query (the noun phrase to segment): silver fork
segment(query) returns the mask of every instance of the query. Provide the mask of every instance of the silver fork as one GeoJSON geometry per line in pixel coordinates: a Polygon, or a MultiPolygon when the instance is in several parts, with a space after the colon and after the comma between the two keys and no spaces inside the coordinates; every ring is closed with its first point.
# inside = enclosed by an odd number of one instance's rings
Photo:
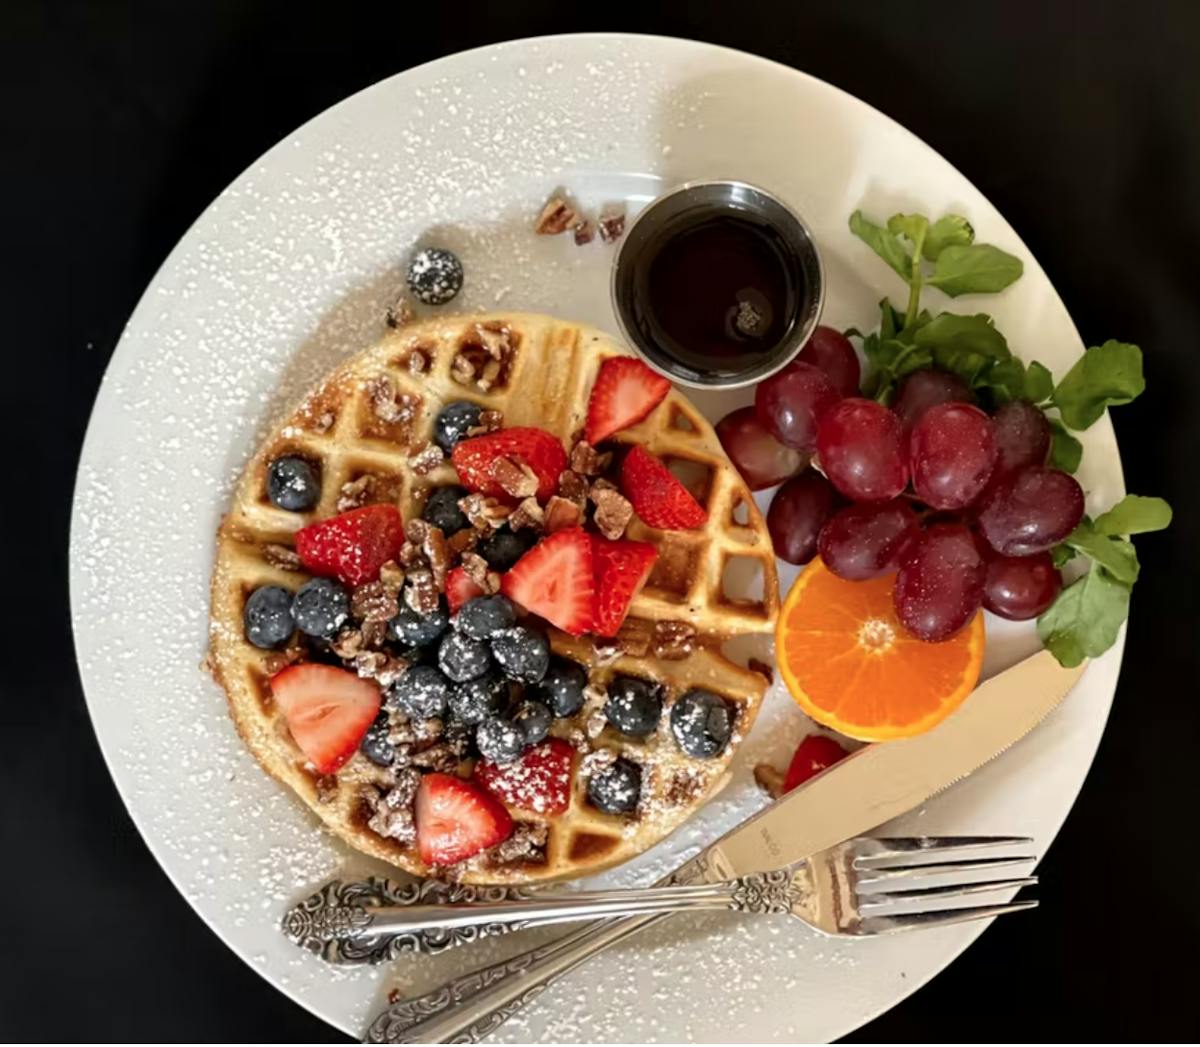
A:
{"type": "Polygon", "coordinates": [[[335,963],[377,963],[412,951],[434,953],[486,937],[532,927],[597,918],[716,909],[748,914],[790,913],[827,935],[860,937],[987,918],[1036,906],[1033,900],[958,908],[952,904],[983,893],[1012,890],[1037,883],[1036,876],[983,880],[992,870],[1036,860],[1031,855],[963,858],[963,854],[1029,844],[1028,837],[857,838],[828,849],[791,868],[711,883],[671,883],[636,889],[550,893],[510,888],[425,883],[400,885],[380,878],[349,884],[333,881],[288,912],[283,929],[296,941],[335,963]]]}

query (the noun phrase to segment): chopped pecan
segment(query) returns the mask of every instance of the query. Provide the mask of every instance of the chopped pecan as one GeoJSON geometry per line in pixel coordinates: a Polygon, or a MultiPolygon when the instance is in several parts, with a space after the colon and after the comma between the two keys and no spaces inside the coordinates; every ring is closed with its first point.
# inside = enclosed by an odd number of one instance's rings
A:
{"type": "Polygon", "coordinates": [[[425,373],[429,367],[430,361],[425,351],[420,348],[414,348],[406,355],[405,362],[409,373],[416,375],[425,373]]]}
{"type": "Polygon", "coordinates": [[[447,548],[452,560],[473,549],[480,539],[480,532],[470,527],[457,531],[447,539],[447,548]]]}
{"type": "Polygon", "coordinates": [[[678,621],[656,621],[654,629],[654,637],[653,652],[655,657],[665,660],[680,660],[689,656],[695,648],[696,628],[689,623],[678,621]]]}
{"type": "Polygon", "coordinates": [[[594,654],[597,660],[597,664],[602,666],[615,662],[622,654],[620,647],[612,638],[593,637],[592,645],[594,654]]]}
{"type": "Polygon", "coordinates": [[[421,519],[408,521],[405,529],[408,542],[419,545],[421,553],[427,562],[437,591],[444,590],[445,577],[450,565],[450,555],[443,531],[421,519]]]}
{"type": "Polygon", "coordinates": [[[381,375],[367,383],[367,389],[371,399],[374,412],[379,419],[388,424],[407,422],[412,420],[419,402],[416,397],[398,392],[391,377],[386,375],[381,375]]]}
{"type": "Polygon", "coordinates": [[[377,620],[363,621],[361,628],[364,647],[373,650],[382,647],[387,637],[387,620],[377,620]]]}
{"type": "Polygon", "coordinates": [[[498,410],[490,409],[481,411],[478,421],[478,424],[468,429],[466,435],[470,437],[481,435],[499,430],[503,425],[503,414],[498,410]]]}
{"type": "Polygon", "coordinates": [[[559,475],[558,490],[559,496],[578,505],[581,510],[585,507],[588,490],[588,481],[580,474],[572,470],[565,470],[559,475]]]}
{"type": "Polygon", "coordinates": [[[624,233],[626,222],[626,208],[624,204],[606,204],[602,209],[598,218],[598,228],[601,239],[606,243],[615,242],[624,233]]]}
{"type": "Polygon", "coordinates": [[[332,411],[324,411],[316,420],[313,425],[313,430],[320,434],[327,432],[333,425],[336,419],[332,411]]]}
{"type": "Polygon", "coordinates": [[[357,587],[351,594],[350,609],[352,617],[365,621],[387,621],[395,617],[399,610],[397,595],[399,590],[390,590],[380,579],[357,587]]]}
{"type": "Polygon", "coordinates": [[[454,358],[451,368],[451,377],[460,384],[467,385],[474,381],[476,373],[476,366],[466,354],[460,353],[454,358]]]}
{"type": "Polygon", "coordinates": [[[427,443],[419,450],[408,458],[409,465],[414,473],[418,475],[425,475],[442,464],[445,458],[442,448],[435,444],[427,443]]]}
{"type": "Polygon", "coordinates": [[[411,569],[416,566],[424,565],[425,559],[423,554],[419,546],[410,541],[406,541],[402,545],[398,554],[398,562],[406,569],[411,569]]]}
{"type": "Polygon", "coordinates": [[[597,476],[606,470],[611,462],[612,456],[611,452],[600,453],[591,445],[585,441],[581,440],[573,446],[570,458],[570,468],[575,472],[587,476],[597,476]]]}
{"type": "Polygon", "coordinates": [[[264,560],[273,566],[292,571],[298,571],[302,569],[302,563],[298,554],[292,549],[287,546],[276,543],[266,543],[261,547],[264,560]]]}
{"type": "Polygon", "coordinates": [[[500,361],[505,360],[512,350],[511,329],[505,324],[494,321],[475,324],[474,331],[478,343],[493,360],[500,361]]]}
{"type": "Polygon", "coordinates": [[[335,775],[322,775],[315,780],[316,799],[319,804],[328,804],[336,798],[338,787],[338,780],[335,775]]]}
{"type": "Polygon", "coordinates": [[[410,843],[416,836],[413,805],[421,777],[420,773],[412,768],[406,768],[398,772],[395,786],[386,794],[375,800],[375,812],[367,826],[383,837],[391,838],[410,843]]]}
{"type": "Polygon", "coordinates": [[[492,359],[486,362],[476,380],[476,384],[479,389],[485,392],[491,389],[495,384],[501,373],[502,366],[500,361],[492,359]]]}
{"type": "Polygon", "coordinates": [[[562,196],[554,195],[544,205],[535,223],[534,232],[540,235],[559,235],[575,224],[578,216],[576,212],[562,196]]]}
{"type": "Polygon", "coordinates": [[[669,779],[664,799],[666,803],[672,806],[677,806],[695,801],[701,794],[705,787],[705,781],[703,777],[689,770],[682,770],[674,772],[669,779]]]}
{"type": "Polygon", "coordinates": [[[403,584],[405,576],[403,569],[394,561],[388,561],[380,567],[379,580],[384,586],[387,591],[398,594],[403,584]]]}
{"type": "Polygon", "coordinates": [[[510,836],[494,848],[491,855],[498,864],[513,864],[519,862],[541,862],[545,860],[545,849],[548,837],[548,828],[545,824],[520,822],[515,825],[510,836]]]}
{"type": "Polygon", "coordinates": [[[523,499],[535,494],[538,488],[538,477],[523,460],[502,455],[495,458],[489,468],[489,475],[504,491],[514,498],[523,499]]]}
{"type": "Polygon", "coordinates": [[[369,474],[365,474],[342,485],[336,506],[339,513],[362,507],[372,501],[375,482],[375,477],[369,474]]]}
{"type": "Polygon", "coordinates": [[[398,679],[410,664],[404,659],[389,655],[382,651],[373,650],[362,652],[354,657],[353,666],[359,677],[376,680],[383,688],[388,687],[398,679]]]}
{"type": "Polygon", "coordinates": [[[582,521],[582,509],[577,503],[568,500],[558,495],[553,495],[549,500],[544,512],[543,530],[547,533],[552,533],[558,530],[571,527],[579,526],[582,521]]]}
{"type": "Polygon", "coordinates": [[[405,602],[410,609],[423,616],[431,614],[439,605],[439,592],[432,571],[424,568],[419,568],[409,572],[403,594],[405,602]]]}
{"type": "Polygon", "coordinates": [[[352,660],[365,649],[364,635],[361,629],[353,626],[344,626],[330,645],[332,652],[344,660],[352,660]]]}
{"type": "Polygon", "coordinates": [[[446,726],[440,717],[432,717],[425,720],[416,721],[413,725],[414,733],[416,742],[420,743],[425,747],[442,738],[446,726]]]}
{"type": "Polygon", "coordinates": [[[597,480],[593,485],[590,495],[596,507],[595,518],[596,525],[604,537],[613,540],[621,538],[633,515],[633,506],[615,487],[602,480],[597,480]]]}
{"type": "Polygon", "coordinates": [[[650,622],[639,619],[627,619],[622,624],[615,638],[617,644],[623,653],[636,657],[643,657],[650,650],[653,628],[650,622]]]}
{"type": "Polygon", "coordinates": [[[389,327],[396,328],[412,323],[415,318],[416,314],[410,298],[407,292],[401,292],[387,310],[386,315],[386,322],[389,327]]]}
{"type": "Polygon", "coordinates": [[[752,671],[757,673],[766,678],[767,682],[772,682],[774,678],[774,668],[769,664],[756,658],[748,658],[747,667],[752,671]]]}
{"type": "Polygon", "coordinates": [[[472,552],[463,555],[461,562],[463,569],[470,580],[478,587],[487,590],[487,576],[489,572],[487,561],[481,556],[472,552]]]}
{"type": "Polygon", "coordinates": [[[589,777],[605,770],[612,766],[618,758],[618,754],[610,749],[597,749],[583,757],[580,761],[580,772],[589,777]]]}
{"type": "Polygon", "coordinates": [[[580,218],[576,222],[573,228],[574,241],[576,245],[584,245],[591,242],[594,238],[596,232],[595,225],[590,219],[580,218]]]}
{"type": "Polygon", "coordinates": [[[526,497],[509,516],[509,525],[514,531],[524,528],[529,528],[536,531],[543,528],[545,517],[544,511],[534,497],[526,497]]]}
{"type": "Polygon", "coordinates": [[[302,641],[293,641],[283,650],[270,652],[263,661],[264,669],[268,675],[274,675],[290,665],[303,660],[306,656],[306,650],[302,641]]]}
{"type": "Polygon", "coordinates": [[[453,747],[446,743],[440,742],[415,752],[411,754],[411,766],[425,768],[444,773],[450,773],[456,769],[460,761],[459,755],[455,751],[453,747]]]}
{"type": "Polygon", "coordinates": [[[487,497],[477,492],[468,495],[458,501],[458,507],[476,529],[485,531],[499,529],[507,519],[511,512],[510,507],[503,505],[497,498],[487,497]]]}
{"type": "Polygon", "coordinates": [[[757,764],[753,769],[754,779],[759,786],[773,798],[777,798],[782,795],[784,778],[784,774],[769,764],[757,764]]]}

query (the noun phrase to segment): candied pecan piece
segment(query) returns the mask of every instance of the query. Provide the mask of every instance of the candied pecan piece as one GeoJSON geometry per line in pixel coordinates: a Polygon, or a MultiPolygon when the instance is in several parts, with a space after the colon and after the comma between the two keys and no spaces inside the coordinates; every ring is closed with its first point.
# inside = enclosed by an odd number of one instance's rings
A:
{"type": "Polygon", "coordinates": [[[431,569],[419,568],[409,572],[403,594],[405,602],[410,609],[421,615],[430,615],[439,605],[439,592],[431,569]]]}
{"type": "Polygon", "coordinates": [[[579,526],[582,520],[582,508],[575,502],[566,499],[558,495],[552,495],[544,511],[543,530],[548,534],[564,528],[579,526]]]}
{"type": "Polygon", "coordinates": [[[621,626],[615,638],[617,644],[623,653],[636,657],[643,657],[649,650],[651,645],[653,628],[650,622],[638,619],[627,619],[621,626]]]}
{"type": "Polygon", "coordinates": [[[415,839],[416,832],[413,806],[421,774],[412,768],[406,768],[397,773],[396,785],[375,801],[375,812],[367,826],[383,837],[396,839],[402,842],[410,842],[415,839]]]}
{"type": "Polygon", "coordinates": [[[666,660],[680,660],[689,656],[695,648],[696,630],[691,624],[679,621],[657,621],[654,628],[654,656],[666,660]]]}
{"type": "Polygon", "coordinates": [[[314,781],[317,802],[321,804],[328,804],[336,798],[338,787],[338,778],[334,775],[322,775],[314,781]]]}
{"type": "Polygon", "coordinates": [[[558,490],[559,496],[578,505],[582,510],[585,506],[588,492],[588,481],[576,471],[566,470],[559,475],[558,490]]]}
{"type": "Polygon", "coordinates": [[[399,610],[397,597],[398,590],[390,589],[380,579],[357,587],[351,594],[350,609],[352,617],[365,621],[387,621],[395,617],[399,610]]]}
{"type": "Polygon", "coordinates": [[[405,576],[403,569],[394,561],[388,561],[380,567],[379,580],[387,591],[398,594],[402,587],[405,576]]]}
{"type": "Polygon", "coordinates": [[[458,501],[458,506],[475,529],[484,531],[500,529],[511,513],[511,508],[502,504],[498,499],[485,496],[477,492],[468,495],[458,501]]]}
{"type": "Polygon", "coordinates": [[[344,660],[351,660],[365,649],[365,644],[362,629],[351,626],[344,626],[336,638],[330,645],[332,652],[344,660]]]}
{"type": "Polygon", "coordinates": [[[503,427],[503,415],[501,411],[493,409],[480,411],[478,424],[468,429],[466,435],[470,437],[490,433],[498,430],[503,427]]]}
{"type": "Polygon", "coordinates": [[[474,331],[478,343],[493,360],[504,361],[512,352],[511,330],[507,325],[494,321],[475,324],[474,331]]]}
{"type": "Polygon", "coordinates": [[[480,539],[480,532],[472,528],[464,528],[451,535],[447,540],[447,549],[452,561],[474,548],[480,539]]]}
{"type": "Polygon", "coordinates": [[[406,541],[402,546],[398,554],[398,561],[404,568],[409,569],[424,564],[425,560],[424,556],[419,546],[410,541],[406,541]]]}
{"type": "Polygon", "coordinates": [[[539,481],[537,476],[523,460],[506,456],[499,456],[494,459],[489,468],[490,477],[508,494],[514,498],[523,499],[534,495],[538,489],[539,481]]]}
{"type": "Polygon", "coordinates": [[[339,513],[362,507],[372,501],[374,496],[375,477],[369,474],[365,474],[342,485],[336,506],[339,513]]]}
{"type": "Polygon", "coordinates": [[[615,242],[624,233],[626,222],[626,208],[624,204],[606,204],[602,209],[598,218],[598,230],[602,241],[606,243],[615,242]]]}
{"type": "Polygon", "coordinates": [[[591,242],[594,239],[596,232],[595,224],[589,219],[579,218],[573,228],[574,241],[576,245],[584,245],[591,242]]]}
{"type": "Polygon", "coordinates": [[[302,563],[298,554],[292,549],[287,546],[276,543],[265,543],[262,547],[263,558],[269,564],[286,570],[297,571],[302,570],[302,563]]]}
{"type": "Polygon", "coordinates": [[[418,475],[425,475],[442,464],[445,458],[442,448],[435,444],[427,443],[414,454],[409,457],[409,464],[413,472],[418,475]]]}
{"type": "Polygon", "coordinates": [[[544,205],[535,223],[534,232],[540,235],[559,235],[575,224],[578,216],[576,212],[562,196],[554,195],[544,205]]]}
{"type": "Polygon", "coordinates": [[[419,348],[414,348],[406,355],[405,362],[408,371],[412,374],[417,375],[425,373],[429,368],[430,361],[428,356],[425,351],[419,348]]]}
{"type": "Polygon", "coordinates": [[[606,539],[615,540],[622,537],[633,515],[633,506],[616,488],[601,479],[594,484],[590,494],[596,507],[595,522],[598,529],[606,539]]]}
{"type": "Polygon", "coordinates": [[[600,453],[591,445],[581,439],[572,448],[570,460],[570,469],[585,476],[597,476],[607,469],[612,459],[612,452],[600,453]]]}
{"type": "Polygon", "coordinates": [[[391,377],[386,375],[381,375],[367,383],[367,389],[371,398],[373,411],[379,419],[388,424],[412,421],[418,402],[417,397],[398,392],[391,377]]]}
{"type": "Polygon", "coordinates": [[[544,524],[545,514],[542,508],[534,497],[526,497],[509,516],[509,525],[514,531],[524,528],[535,530],[541,530],[544,524]]]}
{"type": "Polygon", "coordinates": [[[451,368],[451,377],[460,384],[469,385],[475,380],[476,368],[474,363],[465,353],[459,353],[453,360],[451,368]]]}
{"type": "Polygon", "coordinates": [[[519,862],[544,861],[546,844],[548,837],[548,826],[541,824],[520,822],[516,824],[510,836],[495,847],[490,854],[498,864],[513,864],[519,862]]]}

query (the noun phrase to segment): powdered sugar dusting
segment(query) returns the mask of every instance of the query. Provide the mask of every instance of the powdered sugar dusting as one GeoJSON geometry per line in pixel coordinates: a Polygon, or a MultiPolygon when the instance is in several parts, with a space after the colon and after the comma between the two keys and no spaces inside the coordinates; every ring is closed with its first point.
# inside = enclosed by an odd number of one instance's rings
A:
{"type": "MultiPolygon", "coordinates": [[[[213,536],[235,479],[265,428],[335,363],[379,337],[414,248],[447,247],[463,260],[467,279],[454,311],[506,307],[552,313],[613,329],[606,286],[612,246],[532,235],[532,222],[549,193],[563,186],[592,214],[608,201],[640,202],[682,178],[736,174],[786,193],[815,226],[834,285],[826,314],[835,324],[868,318],[881,289],[851,280],[839,237],[864,188],[854,170],[895,171],[897,151],[925,157],[904,133],[880,122],[878,157],[864,162],[862,141],[832,133],[799,165],[780,165],[781,135],[756,131],[755,116],[766,97],[796,105],[798,137],[806,120],[826,131],[863,114],[840,96],[730,52],[646,38],[599,37],[514,44],[421,68],[362,93],[299,130],[246,171],[189,231],[141,301],[104,378],[78,479],[71,547],[72,599],[79,657],[93,718],[115,778],[150,846],[190,902],[257,971],[353,1036],[394,990],[424,991],[453,973],[523,950],[555,929],[495,940],[433,958],[409,958],[384,969],[332,968],[286,941],[277,926],[286,907],[327,879],[387,873],[384,865],[350,851],[321,829],[287,790],[268,779],[236,737],[220,690],[199,669],[206,641],[213,536]]],[[[720,1041],[736,1035],[787,1041],[837,1036],[897,996],[916,947],[904,941],[830,944],[792,919],[709,917],[673,920],[610,952],[555,986],[495,1035],[503,1041],[720,1041]]],[[[749,769],[763,759],[782,760],[802,729],[799,715],[777,685],[740,754],[731,786],[668,841],[594,883],[641,884],[662,876],[761,803],[749,769]]],[[[1060,356],[1077,351],[1060,303],[1033,309],[1017,293],[1001,323],[1014,345],[1037,332],[1040,356],[1054,364],[1055,325],[1068,331],[1060,356]]],[[[925,159],[932,204],[974,202],[980,237],[1009,247],[1013,236],[961,177],[925,159]]],[[[1085,753],[1074,769],[1082,777],[1120,659],[1116,649],[1093,669],[1090,712],[1071,726],[1085,753]]],[[[934,932],[923,941],[913,988],[971,938],[971,931],[934,932]]],[[[1043,797],[1025,804],[1022,824],[968,824],[973,831],[1053,831],[1063,812],[1043,797]]],[[[1107,423],[1089,430],[1086,463],[1115,458],[1107,423]]],[[[1086,478],[1097,502],[1109,504],[1120,470],[1086,478]]],[[[700,399],[715,417],[739,400],[700,399]]],[[[1035,749],[1040,758],[1061,771],[1062,753],[1035,749]]]]}

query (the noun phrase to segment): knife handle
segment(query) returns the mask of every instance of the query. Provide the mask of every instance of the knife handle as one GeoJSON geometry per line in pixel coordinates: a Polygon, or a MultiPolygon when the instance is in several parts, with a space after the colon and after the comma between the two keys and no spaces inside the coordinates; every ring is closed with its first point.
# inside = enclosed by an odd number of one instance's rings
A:
{"type": "MultiPolygon", "coordinates": [[[[594,921],[571,933],[509,959],[452,979],[420,997],[396,1001],[372,1021],[364,1041],[370,1043],[415,1043],[479,1042],[539,995],[549,985],[602,950],[652,924],[667,918],[671,913],[654,913],[594,921]]],[[[706,866],[703,854],[685,864],[659,884],[702,882],[706,866]]]]}

